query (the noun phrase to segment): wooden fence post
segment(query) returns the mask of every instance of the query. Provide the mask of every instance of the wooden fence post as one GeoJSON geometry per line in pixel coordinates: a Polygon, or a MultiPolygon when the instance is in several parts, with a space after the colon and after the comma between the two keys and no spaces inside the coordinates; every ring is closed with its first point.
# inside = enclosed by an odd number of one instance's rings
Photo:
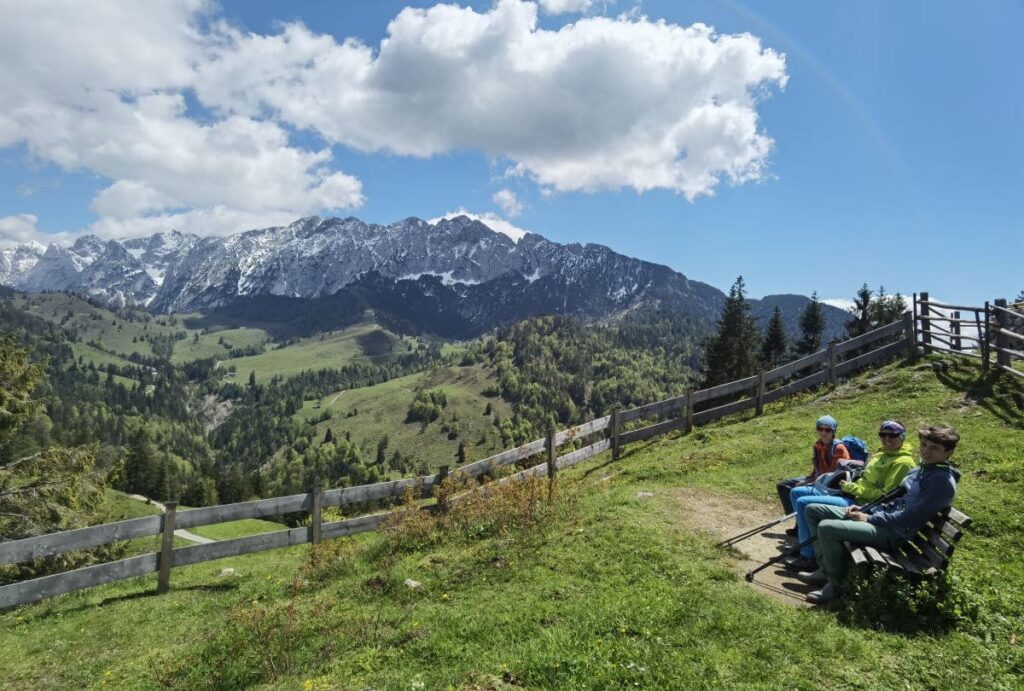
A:
{"type": "Polygon", "coordinates": [[[931,350],[930,320],[928,318],[930,307],[928,303],[929,297],[928,292],[921,292],[918,303],[920,312],[921,334],[921,342],[923,349],[925,355],[929,354],[931,350]]]}
{"type": "Polygon", "coordinates": [[[906,356],[909,362],[916,360],[917,352],[916,335],[915,330],[914,315],[912,311],[908,311],[903,314],[906,348],[906,356]]]}
{"type": "Polygon", "coordinates": [[[759,373],[756,398],[756,408],[755,413],[758,417],[763,414],[765,389],[765,372],[762,368],[759,373]]]}
{"type": "Polygon", "coordinates": [[[694,391],[693,387],[688,387],[686,391],[686,412],[685,431],[688,435],[692,431],[694,418],[694,391]]]}
{"type": "Polygon", "coordinates": [[[837,383],[837,355],[835,349],[835,340],[829,342],[828,349],[828,379],[830,387],[835,387],[837,383]]]}
{"type": "MultiPolygon", "coordinates": [[[[958,351],[962,350],[962,340],[960,337],[961,330],[959,321],[950,321],[950,330],[953,335],[951,338],[952,349],[958,351]]],[[[960,311],[953,311],[951,315],[951,320],[960,320],[960,311]]]]}
{"type": "Polygon", "coordinates": [[[163,526],[161,548],[159,559],[157,594],[163,594],[169,591],[169,580],[170,576],[176,515],[177,502],[172,501],[165,504],[165,511],[163,515],[163,526]]]}
{"type": "Polygon", "coordinates": [[[442,513],[446,513],[449,508],[448,498],[445,492],[441,490],[441,486],[448,477],[449,465],[442,465],[438,467],[438,472],[436,480],[434,493],[437,500],[438,509],[442,513]]]}
{"type": "Polygon", "coordinates": [[[547,439],[547,465],[548,489],[549,501],[552,496],[557,473],[557,467],[556,463],[557,459],[556,436],[556,431],[554,426],[549,428],[547,439]]]}
{"type": "Polygon", "coordinates": [[[996,342],[997,349],[996,363],[1001,367],[1005,367],[1009,368],[1011,365],[1011,355],[1004,350],[1010,348],[1010,339],[1003,333],[1010,330],[1010,317],[1008,313],[1002,310],[1008,309],[1008,304],[1006,299],[996,299],[994,302],[995,306],[1002,309],[994,310],[998,327],[996,342]]]}
{"type": "Polygon", "coordinates": [[[610,426],[610,435],[612,455],[613,460],[618,460],[620,455],[619,440],[619,408],[614,408],[611,413],[610,426]]]}
{"type": "Polygon", "coordinates": [[[314,485],[311,499],[312,503],[311,516],[311,531],[310,540],[313,545],[319,545],[321,541],[322,513],[323,495],[323,490],[319,482],[314,485]]]}
{"type": "Polygon", "coordinates": [[[984,307],[984,322],[983,329],[980,318],[978,326],[982,360],[982,366],[983,372],[987,373],[989,368],[990,346],[989,340],[990,336],[989,324],[992,311],[989,301],[986,301],[984,307]]]}

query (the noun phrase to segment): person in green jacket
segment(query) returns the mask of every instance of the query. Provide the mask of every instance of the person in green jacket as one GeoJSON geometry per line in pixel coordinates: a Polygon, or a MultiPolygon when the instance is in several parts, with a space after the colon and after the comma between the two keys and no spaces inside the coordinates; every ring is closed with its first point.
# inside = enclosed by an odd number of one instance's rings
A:
{"type": "Polygon", "coordinates": [[[875,500],[901,483],[903,479],[917,464],[912,448],[905,440],[905,430],[901,424],[895,421],[888,421],[882,424],[879,433],[883,449],[881,453],[870,459],[860,478],[852,482],[845,482],[840,485],[842,492],[854,498],[856,504],[864,504],[875,500]]]}

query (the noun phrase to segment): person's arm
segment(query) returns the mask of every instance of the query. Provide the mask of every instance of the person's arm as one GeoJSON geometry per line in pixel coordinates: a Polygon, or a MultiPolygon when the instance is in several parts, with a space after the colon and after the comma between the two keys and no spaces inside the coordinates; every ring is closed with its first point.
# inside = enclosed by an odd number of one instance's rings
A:
{"type": "Polygon", "coordinates": [[[872,513],[866,520],[874,525],[895,528],[921,526],[930,518],[940,511],[951,506],[955,493],[955,484],[945,472],[927,472],[920,480],[920,491],[914,504],[905,504],[900,508],[872,513]]]}

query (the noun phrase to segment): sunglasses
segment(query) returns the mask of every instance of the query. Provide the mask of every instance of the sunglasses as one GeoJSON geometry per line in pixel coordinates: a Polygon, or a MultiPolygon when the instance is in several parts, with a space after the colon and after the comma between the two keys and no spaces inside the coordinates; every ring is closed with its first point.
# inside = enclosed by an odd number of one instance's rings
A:
{"type": "Polygon", "coordinates": [[[887,432],[880,432],[878,436],[881,438],[899,438],[900,436],[899,434],[887,432]]]}
{"type": "Polygon", "coordinates": [[[821,432],[825,431],[829,432],[833,432],[834,431],[831,427],[819,426],[818,428],[817,426],[817,431],[821,432]]]}

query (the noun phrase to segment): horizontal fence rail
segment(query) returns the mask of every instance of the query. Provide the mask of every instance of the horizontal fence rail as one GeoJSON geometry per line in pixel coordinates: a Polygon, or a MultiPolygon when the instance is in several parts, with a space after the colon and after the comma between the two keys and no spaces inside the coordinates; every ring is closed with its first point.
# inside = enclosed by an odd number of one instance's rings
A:
{"type": "MultiPolygon", "coordinates": [[[[170,568],[374,531],[382,526],[397,510],[383,511],[332,522],[322,522],[322,508],[363,505],[377,501],[398,499],[410,491],[417,500],[431,498],[449,473],[445,466],[437,474],[359,486],[313,491],[308,493],[179,511],[170,501],[165,514],[0,543],[0,565],[16,563],[140,537],[164,535],[163,548],[157,552],[0,586],[0,610],[118,580],[160,572],[159,593],[168,589],[170,568]],[[173,530],[301,512],[311,514],[311,525],[172,549],[173,530]]],[[[464,466],[452,472],[460,477],[483,481],[503,467],[522,464],[545,453],[548,459],[494,481],[499,484],[546,474],[553,482],[557,472],[609,451],[617,459],[623,445],[649,439],[677,430],[690,431],[694,426],[753,409],[759,415],[764,405],[831,382],[851,372],[905,354],[915,355],[916,315],[908,313],[906,318],[754,376],[621,411],[571,427],[464,466]],[[661,419],[647,426],[625,430],[622,426],[648,418],[661,419]],[[842,356],[884,341],[893,341],[841,361],[842,356]],[[570,448],[596,436],[602,437],[578,448],[570,448]]],[[[444,500],[455,505],[470,495],[464,494],[444,500]]],[[[484,483],[474,490],[487,493],[491,483],[484,483]]],[[[436,511],[446,508],[438,504],[427,508],[436,511]]]]}
{"type": "Polygon", "coordinates": [[[919,333],[919,342],[925,353],[936,352],[969,357],[981,361],[983,370],[987,371],[991,368],[1024,378],[1024,371],[1014,365],[1014,361],[1024,360],[1024,313],[1024,303],[1009,304],[1004,298],[981,306],[968,306],[945,303],[930,299],[928,292],[914,296],[914,320],[919,333]],[[974,318],[963,318],[962,313],[972,314],[974,318]]]}

